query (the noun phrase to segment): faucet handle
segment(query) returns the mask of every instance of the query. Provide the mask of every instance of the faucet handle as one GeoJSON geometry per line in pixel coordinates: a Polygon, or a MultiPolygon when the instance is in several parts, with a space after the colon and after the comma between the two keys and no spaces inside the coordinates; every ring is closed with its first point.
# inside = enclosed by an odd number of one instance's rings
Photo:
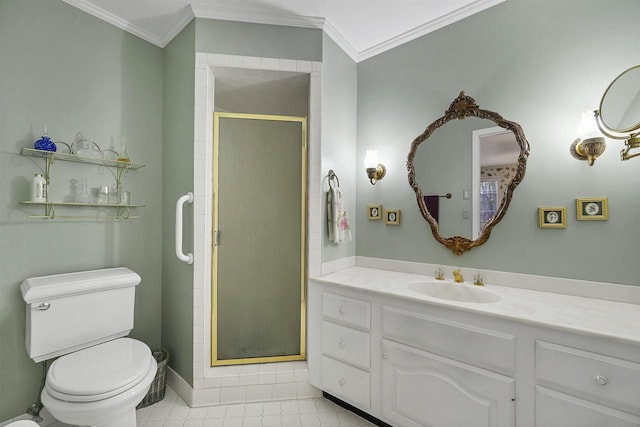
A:
{"type": "Polygon", "coordinates": [[[474,285],[479,286],[484,286],[484,279],[482,274],[479,273],[474,275],[474,285]]]}
{"type": "Polygon", "coordinates": [[[442,268],[437,268],[435,271],[434,275],[436,280],[444,280],[444,272],[442,268]]]}
{"type": "Polygon", "coordinates": [[[454,278],[454,282],[457,283],[464,283],[464,279],[460,270],[461,269],[457,269],[452,272],[454,278]]]}

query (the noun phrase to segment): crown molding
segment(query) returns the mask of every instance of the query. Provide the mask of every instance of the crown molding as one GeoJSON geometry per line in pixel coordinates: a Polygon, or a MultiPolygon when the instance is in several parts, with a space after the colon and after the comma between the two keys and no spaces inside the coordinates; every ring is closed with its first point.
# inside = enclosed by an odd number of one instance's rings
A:
{"type": "Polygon", "coordinates": [[[187,6],[182,10],[175,23],[162,37],[160,47],[164,47],[171,42],[171,40],[183,30],[195,17],[195,16],[191,7],[187,6]]]}
{"type": "Polygon", "coordinates": [[[105,10],[94,5],[86,0],[62,0],[66,3],[119,28],[153,44],[160,47],[163,47],[161,40],[155,35],[105,10]]]}
{"type": "Polygon", "coordinates": [[[329,21],[325,21],[325,24],[322,30],[356,63],[359,62],[359,54],[353,46],[329,21]]]}
{"type": "Polygon", "coordinates": [[[155,35],[130,22],[123,19],[94,5],[88,0],[63,0],[64,2],[153,44],[163,49],[193,18],[215,19],[242,22],[318,29],[322,30],[352,59],[357,63],[365,60],[439,29],[503,2],[507,0],[478,0],[390,39],[359,52],[354,47],[327,19],[319,17],[301,16],[290,15],[286,16],[254,11],[246,8],[220,7],[212,7],[199,3],[186,6],[179,15],[174,25],[162,35],[155,35]]]}
{"type": "Polygon", "coordinates": [[[407,31],[397,36],[364,50],[358,54],[357,62],[360,62],[420,37],[463,19],[479,12],[506,1],[507,0],[476,0],[474,2],[462,7],[413,29],[407,31]]]}

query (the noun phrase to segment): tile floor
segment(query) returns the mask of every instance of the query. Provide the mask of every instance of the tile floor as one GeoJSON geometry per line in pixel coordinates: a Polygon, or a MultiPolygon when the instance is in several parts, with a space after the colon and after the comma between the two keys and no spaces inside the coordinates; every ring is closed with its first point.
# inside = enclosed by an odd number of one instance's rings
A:
{"type": "MultiPolygon", "coordinates": [[[[190,408],[171,388],[167,387],[165,397],[162,401],[137,411],[138,427],[352,427],[375,426],[362,418],[324,398],[319,398],[258,403],[234,404],[206,407],[190,408]]],[[[66,427],[67,425],[57,421],[48,425],[48,427],[66,427]]]]}

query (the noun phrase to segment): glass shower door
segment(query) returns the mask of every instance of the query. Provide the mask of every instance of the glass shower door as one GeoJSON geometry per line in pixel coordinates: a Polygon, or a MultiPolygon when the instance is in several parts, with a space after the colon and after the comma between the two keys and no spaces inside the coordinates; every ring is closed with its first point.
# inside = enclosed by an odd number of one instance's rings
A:
{"type": "Polygon", "coordinates": [[[214,113],[214,228],[217,242],[213,252],[212,365],[223,365],[292,360],[303,360],[305,355],[306,179],[306,118],[228,113],[214,113]]]}

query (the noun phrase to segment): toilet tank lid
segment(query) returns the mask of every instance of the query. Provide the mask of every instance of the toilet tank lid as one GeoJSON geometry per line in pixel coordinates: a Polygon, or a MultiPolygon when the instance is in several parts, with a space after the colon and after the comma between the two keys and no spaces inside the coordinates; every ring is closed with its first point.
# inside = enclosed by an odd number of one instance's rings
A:
{"type": "Polygon", "coordinates": [[[118,267],[116,268],[111,268],[53,275],[28,278],[23,281],[20,288],[24,301],[29,304],[30,303],[74,295],[111,289],[126,287],[136,286],[140,283],[141,278],[136,272],[124,267],[118,267]]]}

